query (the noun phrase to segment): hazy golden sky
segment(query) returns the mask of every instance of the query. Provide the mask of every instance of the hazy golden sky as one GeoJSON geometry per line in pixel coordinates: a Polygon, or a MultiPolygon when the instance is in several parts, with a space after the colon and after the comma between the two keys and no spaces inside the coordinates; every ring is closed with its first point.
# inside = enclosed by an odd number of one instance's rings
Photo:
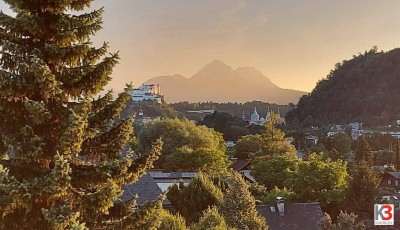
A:
{"type": "MultiPolygon", "coordinates": [[[[218,59],[233,67],[252,66],[259,70],[280,87],[311,91],[318,80],[327,75],[334,64],[375,46],[386,51],[400,46],[400,0],[394,0],[236,0],[98,0],[93,3],[93,7],[105,6],[104,28],[93,40],[99,44],[103,41],[110,41],[111,52],[120,50],[121,62],[115,69],[110,87],[118,91],[123,88],[126,82],[133,82],[136,86],[153,76],[180,74],[190,77],[212,60],[218,59]]],[[[0,9],[6,10],[4,3],[0,3],[0,9]]]]}

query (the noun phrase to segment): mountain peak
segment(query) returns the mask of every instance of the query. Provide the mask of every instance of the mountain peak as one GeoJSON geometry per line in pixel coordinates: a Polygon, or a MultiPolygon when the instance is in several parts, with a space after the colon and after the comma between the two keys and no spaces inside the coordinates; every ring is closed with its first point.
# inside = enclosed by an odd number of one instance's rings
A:
{"type": "Polygon", "coordinates": [[[217,59],[215,59],[203,67],[202,71],[203,70],[206,69],[210,69],[214,71],[217,70],[233,71],[231,70],[233,69],[222,61],[217,59]]]}
{"type": "Polygon", "coordinates": [[[193,76],[193,79],[198,79],[211,76],[216,76],[220,77],[230,75],[233,73],[233,69],[229,66],[227,65],[223,62],[219,60],[216,59],[206,65],[197,73],[193,76]]]}

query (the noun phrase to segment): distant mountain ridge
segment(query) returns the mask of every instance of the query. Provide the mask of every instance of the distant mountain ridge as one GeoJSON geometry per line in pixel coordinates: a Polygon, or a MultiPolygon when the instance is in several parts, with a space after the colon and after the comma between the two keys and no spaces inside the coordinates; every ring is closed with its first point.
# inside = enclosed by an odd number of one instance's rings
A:
{"type": "Polygon", "coordinates": [[[287,89],[283,89],[272,83],[270,79],[265,76],[253,67],[241,67],[234,70],[223,62],[215,59],[190,78],[186,78],[182,75],[162,76],[153,78],[145,82],[147,84],[160,84],[162,93],[166,101],[171,103],[183,101],[196,102],[214,101],[215,102],[244,102],[258,100],[267,102],[280,104],[297,103],[300,97],[308,93],[302,91],[287,89]]]}

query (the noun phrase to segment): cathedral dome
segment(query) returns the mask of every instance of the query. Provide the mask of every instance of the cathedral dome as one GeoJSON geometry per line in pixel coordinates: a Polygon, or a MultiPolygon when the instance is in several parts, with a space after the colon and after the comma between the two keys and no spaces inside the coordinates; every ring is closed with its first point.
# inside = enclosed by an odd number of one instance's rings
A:
{"type": "Polygon", "coordinates": [[[259,116],[255,107],[253,114],[251,116],[251,121],[258,121],[259,120],[259,116]]]}

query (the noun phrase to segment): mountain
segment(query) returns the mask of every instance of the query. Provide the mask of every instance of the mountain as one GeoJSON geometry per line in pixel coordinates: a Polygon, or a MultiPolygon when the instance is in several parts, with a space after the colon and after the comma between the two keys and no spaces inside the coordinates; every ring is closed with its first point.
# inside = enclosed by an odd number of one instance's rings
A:
{"type": "Polygon", "coordinates": [[[353,59],[336,64],[335,68],[329,73],[327,77],[319,81],[313,91],[307,96],[303,96],[300,100],[296,109],[290,111],[286,116],[287,122],[294,124],[301,122],[308,117],[308,122],[313,120],[314,124],[345,123],[353,121],[363,122],[365,126],[374,127],[378,125],[389,124],[400,118],[400,49],[395,49],[388,52],[378,52],[375,48],[353,57],[353,59]]]}
{"type": "Polygon", "coordinates": [[[199,102],[209,101],[220,102],[242,102],[258,100],[274,103],[285,104],[291,102],[296,103],[302,95],[306,94],[306,92],[288,89],[283,89],[277,86],[261,73],[252,67],[242,67],[235,70],[219,60],[215,60],[208,64],[190,78],[186,78],[181,75],[165,76],[156,77],[146,81],[146,84],[160,84],[162,93],[166,101],[171,103],[180,101],[199,102]]]}

